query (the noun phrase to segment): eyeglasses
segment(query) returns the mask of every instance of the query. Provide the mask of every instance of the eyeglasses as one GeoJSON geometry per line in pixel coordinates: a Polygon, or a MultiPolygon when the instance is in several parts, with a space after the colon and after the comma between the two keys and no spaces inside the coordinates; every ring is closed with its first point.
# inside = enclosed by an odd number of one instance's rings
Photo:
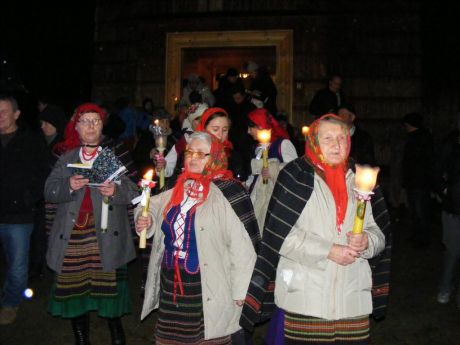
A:
{"type": "Polygon", "coordinates": [[[94,119],[90,120],[84,119],[86,120],[80,120],[77,122],[86,127],[89,127],[91,125],[94,127],[98,126],[102,121],[101,119],[94,119]]]}
{"type": "Polygon", "coordinates": [[[185,154],[186,157],[188,157],[200,159],[205,159],[208,155],[209,157],[210,153],[198,152],[190,150],[185,150],[184,154],[185,154]]]}

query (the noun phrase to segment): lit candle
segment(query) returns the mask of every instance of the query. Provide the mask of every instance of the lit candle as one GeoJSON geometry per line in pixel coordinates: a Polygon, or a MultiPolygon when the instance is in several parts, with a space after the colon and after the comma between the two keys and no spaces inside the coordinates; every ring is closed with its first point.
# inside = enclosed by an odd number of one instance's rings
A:
{"type": "Polygon", "coordinates": [[[366,206],[366,202],[370,200],[373,193],[372,191],[376,185],[377,175],[379,171],[378,167],[373,168],[369,166],[364,166],[356,164],[355,185],[354,189],[357,200],[357,207],[353,231],[354,234],[361,234],[363,229],[364,218],[366,206]]]}
{"type": "MultiPolygon", "coordinates": [[[[268,168],[268,148],[271,138],[271,130],[258,130],[257,134],[257,138],[260,144],[262,145],[263,149],[262,160],[263,158],[263,168],[268,168]]],[[[267,178],[263,178],[263,184],[267,184],[268,183],[268,179],[267,178]]]]}
{"type": "MultiPolygon", "coordinates": [[[[144,175],[142,181],[141,179],[142,197],[141,202],[141,206],[143,206],[142,211],[142,216],[146,218],[149,214],[150,197],[151,189],[155,186],[155,182],[152,181],[154,175],[154,171],[155,170],[151,169],[144,175]]],[[[139,247],[140,249],[146,248],[146,230],[148,229],[144,229],[140,232],[140,236],[139,247]]]]}
{"type": "Polygon", "coordinates": [[[309,127],[307,126],[303,126],[302,129],[302,133],[305,139],[306,142],[307,140],[307,136],[309,132],[309,127]]]}

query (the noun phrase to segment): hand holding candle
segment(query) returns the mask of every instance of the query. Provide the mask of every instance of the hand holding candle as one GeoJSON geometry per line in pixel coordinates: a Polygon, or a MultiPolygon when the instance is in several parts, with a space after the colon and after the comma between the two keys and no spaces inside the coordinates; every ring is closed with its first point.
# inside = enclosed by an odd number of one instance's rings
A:
{"type": "MultiPolygon", "coordinates": [[[[151,169],[144,175],[141,181],[142,195],[141,203],[142,209],[142,216],[146,218],[149,214],[150,198],[151,188],[155,187],[155,182],[152,181],[154,175],[154,171],[155,170],[151,169]]],[[[146,229],[144,229],[140,232],[140,236],[139,247],[142,249],[146,247],[146,229]]]]}
{"type": "MultiPolygon", "coordinates": [[[[262,160],[263,158],[263,168],[268,168],[268,148],[271,138],[271,130],[258,130],[257,134],[257,138],[260,144],[262,145],[263,149],[262,160]]],[[[265,176],[263,179],[263,184],[267,184],[268,180],[265,176]]]]}
{"type": "Polygon", "coordinates": [[[375,186],[379,170],[378,166],[373,168],[368,166],[364,166],[356,164],[355,185],[354,192],[355,190],[355,196],[358,200],[357,204],[357,208],[355,220],[353,228],[353,234],[361,234],[363,229],[364,218],[366,206],[366,202],[370,200],[373,193],[372,191],[375,186]]]}

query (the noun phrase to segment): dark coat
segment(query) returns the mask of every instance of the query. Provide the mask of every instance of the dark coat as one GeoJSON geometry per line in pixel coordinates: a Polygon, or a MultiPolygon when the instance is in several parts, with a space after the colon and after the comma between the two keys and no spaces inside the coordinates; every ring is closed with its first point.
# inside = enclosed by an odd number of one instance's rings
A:
{"type": "Polygon", "coordinates": [[[355,130],[351,138],[351,144],[350,157],[352,157],[357,164],[365,164],[373,166],[375,165],[374,143],[370,134],[365,131],[358,126],[355,126],[355,130]]]}
{"type": "Polygon", "coordinates": [[[37,133],[22,129],[18,129],[16,133],[4,148],[0,144],[0,223],[18,224],[33,223],[33,216],[36,203],[43,198],[43,187],[47,176],[49,172],[50,158],[46,144],[42,136],[37,133]]]}
{"type": "Polygon", "coordinates": [[[340,104],[338,102],[337,94],[333,93],[328,87],[317,91],[310,104],[309,108],[309,112],[317,118],[325,114],[337,111],[341,104],[344,104],[345,99],[343,93],[339,91],[340,97],[340,104]]]}
{"type": "Polygon", "coordinates": [[[432,187],[434,174],[433,171],[433,163],[432,159],[433,155],[433,144],[432,137],[429,131],[425,129],[418,129],[408,134],[408,137],[404,147],[404,152],[402,164],[403,181],[403,187],[407,189],[421,189],[428,190],[432,187]]]}
{"type": "MultiPolygon", "coordinates": [[[[99,246],[102,266],[105,272],[113,271],[135,258],[135,251],[128,218],[127,206],[138,193],[137,186],[123,175],[114,195],[110,200],[108,224],[108,232],[102,233],[100,228],[102,196],[97,189],[91,188],[91,197],[94,210],[97,238],[99,246]]],[[[84,195],[84,188],[70,193],[69,179],[73,171],[67,167],[67,163],[74,163],[79,161],[79,149],[75,149],[61,156],[47,180],[45,187],[45,198],[47,202],[59,204],[48,242],[47,263],[50,268],[60,274],[66,250],[75,221],[78,217],[79,211],[84,195]]]]}
{"type": "Polygon", "coordinates": [[[448,213],[460,215],[460,132],[457,130],[448,135],[444,142],[443,147],[440,153],[441,155],[440,164],[436,165],[437,169],[436,174],[436,189],[442,197],[443,201],[443,209],[448,213]]]}

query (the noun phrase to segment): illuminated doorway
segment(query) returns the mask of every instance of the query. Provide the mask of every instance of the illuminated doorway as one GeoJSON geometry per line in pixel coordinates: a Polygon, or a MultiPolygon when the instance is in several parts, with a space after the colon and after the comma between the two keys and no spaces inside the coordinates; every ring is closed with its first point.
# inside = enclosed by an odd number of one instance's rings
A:
{"type": "Polygon", "coordinates": [[[181,97],[183,79],[189,74],[193,72],[205,78],[208,85],[213,89],[215,88],[215,79],[218,74],[225,73],[228,67],[233,67],[241,70],[242,62],[253,61],[259,64],[267,66],[278,89],[277,103],[279,110],[284,111],[292,117],[292,107],[293,67],[292,30],[268,30],[264,31],[235,31],[167,33],[166,66],[165,105],[167,110],[173,113],[175,104],[181,97]]]}

